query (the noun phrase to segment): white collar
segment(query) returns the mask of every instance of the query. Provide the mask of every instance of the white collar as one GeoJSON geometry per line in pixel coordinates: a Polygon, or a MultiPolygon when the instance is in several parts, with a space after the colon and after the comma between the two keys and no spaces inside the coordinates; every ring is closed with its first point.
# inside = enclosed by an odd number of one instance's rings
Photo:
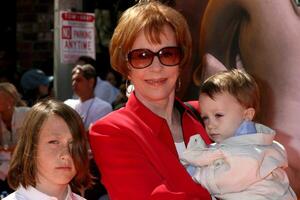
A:
{"type": "MultiPolygon", "coordinates": [[[[52,196],[46,195],[46,194],[41,192],[35,188],[31,186],[28,186],[26,189],[22,186],[21,186],[17,189],[16,193],[16,197],[21,196],[19,197],[24,197],[19,199],[23,199],[25,196],[25,199],[36,200],[57,200],[57,198],[52,196]]],[[[72,192],[70,186],[68,186],[68,190],[67,195],[65,199],[66,200],[73,200],[77,199],[73,193],[72,192]]]]}

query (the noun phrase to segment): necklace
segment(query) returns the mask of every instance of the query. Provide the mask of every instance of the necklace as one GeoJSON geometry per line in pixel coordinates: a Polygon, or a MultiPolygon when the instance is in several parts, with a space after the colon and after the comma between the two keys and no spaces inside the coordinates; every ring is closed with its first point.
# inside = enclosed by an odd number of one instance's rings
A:
{"type": "Polygon", "coordinates": [[[86,112],[85,113],[85,118],[83,114],[82,116],[81,114],[83,121],[85,127],[89,127],[89,124],[85,124],[87,123],[87,120],[89,116],[90,110],[94,102],[95,98],[95,96],[92,101],[90,103],[86,112]]]}

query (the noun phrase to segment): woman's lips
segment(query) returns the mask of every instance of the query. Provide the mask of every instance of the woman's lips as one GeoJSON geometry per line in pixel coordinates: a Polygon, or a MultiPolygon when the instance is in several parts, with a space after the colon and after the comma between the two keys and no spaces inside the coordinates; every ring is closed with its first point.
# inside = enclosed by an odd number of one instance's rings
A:
{"type": "Polygon", "coordinates": [[[167,78],[161,78],[159,79],[149,79],[145,80],[145,82],[151,85],[158,86],[164,84],[167,80],[167,78]]]}

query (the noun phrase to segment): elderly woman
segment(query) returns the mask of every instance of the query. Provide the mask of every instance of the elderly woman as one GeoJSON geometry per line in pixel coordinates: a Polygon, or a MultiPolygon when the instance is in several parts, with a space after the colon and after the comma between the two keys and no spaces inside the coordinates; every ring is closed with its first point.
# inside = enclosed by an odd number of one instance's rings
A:
{"type": "Polygon", "coordinates": [[[175,10],[156,1],[142,2],[126,10],[121,17],[113,35],[110,46],[111,63],[114,69],[120,73],[133,84],[135,91],[131,94],[125,107],[111,113],[93,125],[90,132],[90,143],[97,164],[102,174],[102,181],[106,187],[111,199],[128,199],[132,200],[151,199],[211,199],[207,190],[194,182],[180,162],[178,157],[184,150],[191,136],[197,134],[199,140],[208,144],[210,141],[202,125],[198,122],[189,108],[175,96],[175,90],[180,87],[180,72],[189,62],[191,55],[191,36],[186,22],[182,15],[175,10]]]}

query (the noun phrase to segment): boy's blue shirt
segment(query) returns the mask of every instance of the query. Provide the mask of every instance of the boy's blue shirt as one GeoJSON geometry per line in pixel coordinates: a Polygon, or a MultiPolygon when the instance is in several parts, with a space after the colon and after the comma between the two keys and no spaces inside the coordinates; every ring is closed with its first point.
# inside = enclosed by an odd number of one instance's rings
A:
{"type": "Polygon", "coordinates": [[[249,134],[253,134],[257,133],[256,126],[255,128],[255,123],[251,121],[246,121],[242,122],[242,123],[236,131],[234,135],[235,136],[245,135],[249,134]]]}

